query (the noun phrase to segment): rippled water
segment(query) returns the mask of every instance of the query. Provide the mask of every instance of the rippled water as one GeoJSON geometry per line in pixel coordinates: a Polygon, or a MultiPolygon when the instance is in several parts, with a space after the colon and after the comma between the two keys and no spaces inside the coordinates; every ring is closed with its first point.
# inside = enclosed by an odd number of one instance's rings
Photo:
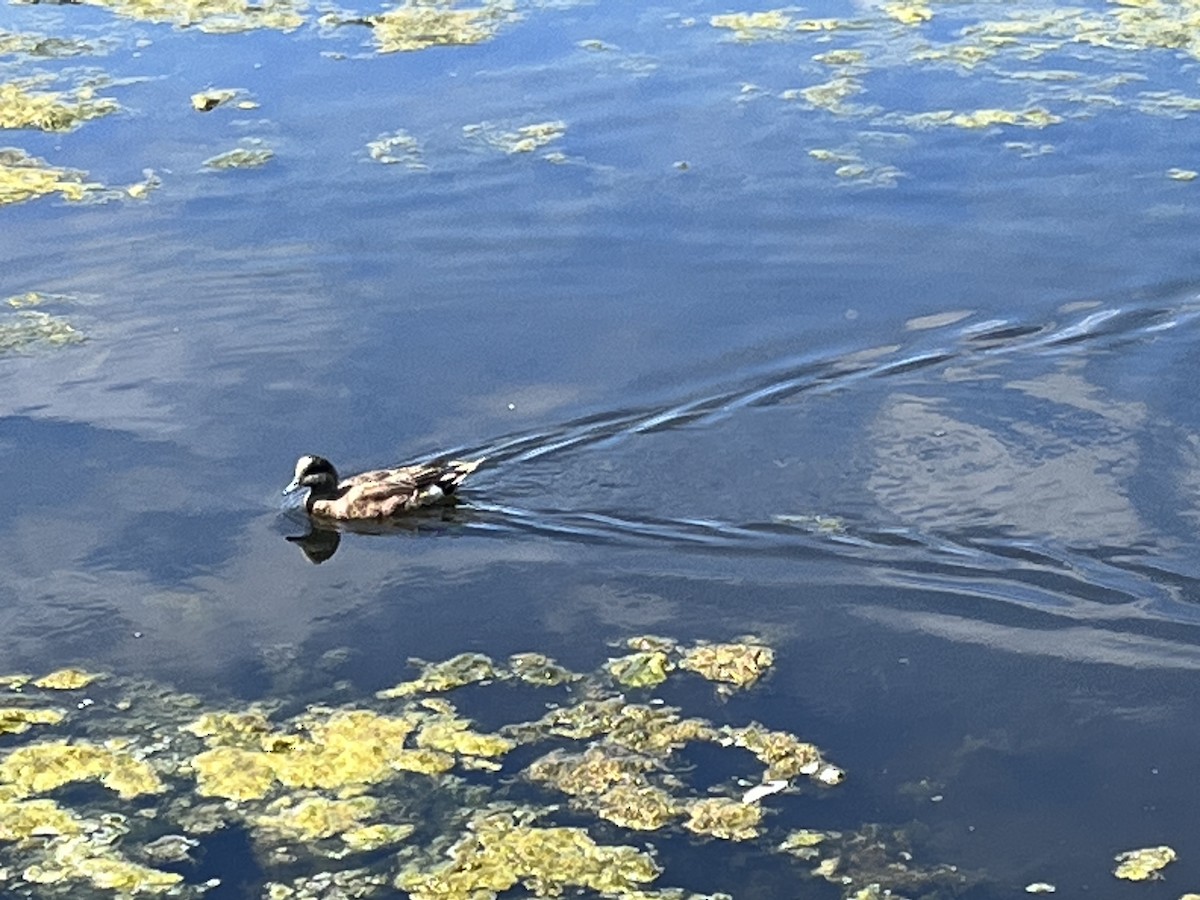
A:
{"type": "MultiPolygon", "coordinates": [[[[0,29],[87,38],[105,51],[61,60],[8,54],[2,79],[57,72],[68,83],[101,69],[121,111],[65,134],[8,129],[3,142],[117,188],[156,173],[149,197],[81,205],[50,198],[0,208],[0,294],[64,294],[47,307],[87,338],[61,348],[34,344],[0,356],[0,437],[7,485],[0,513],[0,670],[41,672],[67,664],[167,684],[218,702],[356,699],[411,675],[407,659],[536,650],[590,671],[638,633],[717,642],[752,633],[775,647],[777,664],[765,682],[720,704],[692,684],[665,696],[720,721],[756,719],[812,740],[849,773],[845,785],[819,795],[775,797],[765,837],[745,844],[607,829],[609,841],[658,845],[662,885],[752,897],[840,895],[771,848],[788,828],[904,828],[921,862],[973,872],[969,897],[1009,897],[1034,880],[1056,883],[1061,894],[1173,898],[1200,889],[1196,679],[1200,663],[1200,410],[1194,385],[1200,339],[1196,127],[1193,6],[1148,3],[1179,39],[1134,30],[1129,6],[1095,2],[1045,24],[1055,4],[933,3],[928,21],[904,26],[875,4],[827,1],[801,15],[853,17],[862,27],[737,39],[709,22],[722,5],[533,4],[486,43],[381,56],[363,26],[215,34],[124,18],[87,5],[0,6],[0,29]],[[297,456],[324,453],[346,471],[450,454],[488,456],[457,507],[368,533],[317,531],[277,498],[297,456]],[[1042,21],[971,68],[920,55],[974,42],[982,21],[1042,21]],[[1164,880],[1128,886],[1110,875],[1115,852],[1158,843],[1179,851],[1164,880]],[[931,127],[921,112],[1040,109],[1060,120],[1044,126],[931,127]],[[530,153],[506,152],[479,138],[550,120],[566,123],[562,137],[530,153]],[[251,138],[275,150],[263,168],[212,173],[202,162],[251,138]],[[367,143],[402,129],[420,144],[422,168],[373,161],[367,143]],[[207,87],[239,87],[258,107],[194,112],[188,96],[207,87]],[[839,77],[858,83],[846,109],[794,93],[839,77]],[[864,54],[840,67],[813,58],[834,49],[864,54]]],[[[213,845],[201,872],[224,881],[210,897],[259,896],[262,860],[213,845]]],[[[721,765],[701,753],[691,763],[720,783],[721,765]]]]}

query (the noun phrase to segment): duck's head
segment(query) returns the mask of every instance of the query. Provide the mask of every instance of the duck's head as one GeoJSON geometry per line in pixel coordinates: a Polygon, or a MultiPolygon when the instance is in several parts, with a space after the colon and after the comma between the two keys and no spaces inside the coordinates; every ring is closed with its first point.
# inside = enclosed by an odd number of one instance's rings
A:
{"type": "Polygon", "coordinates": [[[304,487],[310,488],[312,497],[323,496],[330,496],[336,493],[338,484],[338,475],[333,465],[325,458],[313,455],[304,455],[297,461],[293,479],[283,491],[285,495],[304,487]]]}

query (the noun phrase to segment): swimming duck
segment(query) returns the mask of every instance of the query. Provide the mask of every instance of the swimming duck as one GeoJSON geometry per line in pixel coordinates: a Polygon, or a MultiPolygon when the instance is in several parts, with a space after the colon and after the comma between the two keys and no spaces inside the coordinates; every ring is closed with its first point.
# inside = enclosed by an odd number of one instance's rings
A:
{"type": "Polygon", "coordinates": [[[485,460],[479,459],[471,461],[455,460],[368,471],[340,480],[335,468],[326,458],[306,454],[297,461],[293,479],[283,491],[285,495],[302,488],[309,488],[304,508],[313,516],[338,520],[382,520],[418,509],[448,502],[461,482],[485,460]]]}

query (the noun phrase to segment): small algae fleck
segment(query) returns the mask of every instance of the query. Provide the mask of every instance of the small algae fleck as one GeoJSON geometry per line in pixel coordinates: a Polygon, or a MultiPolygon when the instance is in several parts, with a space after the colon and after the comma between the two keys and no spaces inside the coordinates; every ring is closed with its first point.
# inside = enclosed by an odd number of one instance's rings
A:
{"type": "Polygon", "coordinates": [[[511,656],[508,661],[509,669],[513,677],[525,683],[537,686],[556,686],[579,680],[584,676],[573,672],[560,665],[549,657],[539,653],[519,653],[511,656]]]}
{"type": "Polygon", "coordinates": [[[767,646],[749,642],[735,642],[733,643],[703,644],[687,650],[679,664],[680,668],[697,673],[707,680],[731,685],[737,688],[747,688],[755,684],[774,663],[774,652],[767,646]]]}
{"type": "Polygon", "coordinates": [[[510,131],[490,123],[480,123],[463,126],[463,136],[478,140],[488,146],[508,154],[530,153],[560,139],[565,135],[567,127],[565,122],[556,120],[520,126],[510,131]]]}
{"type": "Polygon", "coordinates": [[[607,896],[625,896],[658,877],[659,868],[650,856],[630,846],[608,846],[599,844],[581,827],[541,827],[518,820],[511,811],[481,811],[470,820],[469,828],[449,851],[449,861],[426,868],[411,866],[399,874],[395,885],[416,900],[489,900],[519,884],[537,897],[557,896],[569,888],[585,888],[607,896]]]}
{"type": "Polygon", "coordinates": [[[87,686],[97,679],[98,675],[88,673],[80,669],[72,668],[65,668],[54,671],[32,682],[34,686],[42,689],[63,690],[75,690],[87,686]]]}
{"type": "Polygon", "coordinates": [[[203,167],[213,170],[244,169],[262,167],[274,157],[274,151],[258,142],[249,142],[247,146],[235,148],[216,155],[203,161],[203,167]]]}
{"type": "Polygon", "coordinates": [[[0,707],[0,735],[7,734],[18,734],[26,732],[34,725],[53,725],[58,724],[66,717],[63,712],[51,709],[31,709],[12,707],[0,707]]]}
{"type": "Polygon", "coordinates": [[[401,164],[412,171],[423,171],[427,169],[420,144],[414,137],[403,130],[381,134],[374,141],[368,142],[367,147],[371,159],[384,164],[401,164]]]}
{"type": "Polygon", "coordinates": [[[191,95],[190,101],[193,109],[199,112],[208,112],[235,99],[243,92],[239,89],[209,89],[191,95]]]}
{"type": "Polygon", "coordinates": [[[117,102],[109,98],[96,98],[92,88],[82,87],[70,92],[34,91],[29,83],[9,82],[0,84],[0,129],[33,129],[50,132],[64,132],[73,130],[86,121],[107,115],[119,109],[117,102]]]}
{"type": "Polygon", "coordinates": [[[1176,168],[1170,168],[1167,173],[1167,177],[1173,180],[1180,181],[1193,181],[1200,175],[1197,171],[1188,169],[1176,168]]]}
{"type": "Polygon", "coordinates": [[[1161,870],[1176,859],[1176,852],[1168,845],[1157,846],[1127,851],[1118,854],[1114,859],[1118,864],[1112,873],[1118,878],[1133,881],[1142,881],[1161,878],[1161,870]]]}
{"type": "Polygon", "coordinates": [[[921,2],[892,2],[883,4],[882,9],[885,14],[904,25],[918,25],[933,19],[933,11],[927,3],[921,2]]]}
{"type": "Polygon", "coordinates": [[[410,661],[423,667],[420,675],[414,680],[403,682],[391,688],[377,692],[376,696],[381,699],[392,699],[415,696],[420,694],[445,692],[467,685],[496,679],[498,674],[491,657],[477,653],[463,653],[442,662],[428,663],[418,660],[410,661]]]}
{"type": "MultiPolygon", "coordinates": [[[[100,189],[100,185],[85,182],[86,173],[51,166],[43,160],[30,156],[20,149],[12,148],[0,148],[0,206],[21,202],[57,193],[67,200],[78,202],[84,200],[88,194],[100,189]]],[[[57,321],[33,318],[30,323],[39,323],[44,327],[55,325],[57,321]]],[[[0,349],[4,348],[4,342],[0,339],[0,349]]]]}
{"type": "Polygon", "coordinates": [[[781,852],[803,860],[810,860],[816,858],[820,853],[818,846],[834,835],[825,832],[806,829],[799,829],[788,833],[777,849],[781,852]]]}
{"type": "Polygon", "coordinates": [[[747,840],[758,836],[762,815],[762,808],[757,804],[747,804],[735,799],[715,797],[696,800],[688,806],[688,818],[684,824],[685,828],[694,833],[729,840],[747,840]]]}
{"type": "Polygon", "coordinates": [[[11,785],[24,795],[48,792],[67,783],[98,780],[125,800],[144,794],[162,792],[166,788],[154,770],[145,762],[123,751],[84,742],[73,743],[61,740],[27,745],[13,749],[0,763],[0,783],[11,785]]]}

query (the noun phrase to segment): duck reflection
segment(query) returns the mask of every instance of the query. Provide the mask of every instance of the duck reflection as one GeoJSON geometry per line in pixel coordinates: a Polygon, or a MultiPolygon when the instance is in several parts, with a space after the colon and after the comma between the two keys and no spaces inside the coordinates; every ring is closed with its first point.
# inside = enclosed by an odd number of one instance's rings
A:
{"type": "Polygon", "coordinates": [[[298,546],[312,564],[320,564],[332,558],[339,548],[343,532],[370,535],[392,535],[427,536],[460,532],[474,517],[471,508],[444,501],[439,506],[410,513],[402,517],[378,521],[335,521],[306,515],[304,509],[288,509],[284,514],[287,521],[308,528],[304,534],[285,534],[285,540],[298,546]]]}

